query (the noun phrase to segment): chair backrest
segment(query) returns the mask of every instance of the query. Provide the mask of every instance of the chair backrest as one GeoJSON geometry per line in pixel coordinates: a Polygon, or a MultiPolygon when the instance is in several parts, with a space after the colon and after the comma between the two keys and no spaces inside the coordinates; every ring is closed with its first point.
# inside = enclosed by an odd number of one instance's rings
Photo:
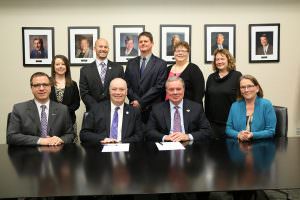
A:
{"type": "Polygon", "coordinates": [[[84,112],[82,120],[82,126],[80,127],[83,127],[85,120],[88,114],[88,112],[84,112]]]}
{"type": "Polygon", "coordinates": [[[273,106],[276,114],[277,122],[275,132],[275,136],[278,137],[287,137],[288,125],[288,114],[287,107],[275,106],[273,106]]]}
{"type": "MultiPolygon", "coordinates": [[[[7,118],[7,122],[6,131],[6,135],[8,131],[8,127],[10,122],[11,112],[9,112],[7,118]]],[[[6,145],[7,143],[7,138],[6,140],[6,145]]]]}

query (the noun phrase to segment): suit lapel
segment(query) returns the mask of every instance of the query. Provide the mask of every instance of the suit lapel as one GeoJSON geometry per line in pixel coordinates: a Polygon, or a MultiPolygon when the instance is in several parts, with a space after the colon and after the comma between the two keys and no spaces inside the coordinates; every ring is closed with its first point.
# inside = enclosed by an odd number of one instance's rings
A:
{"type": "Polygon", "coordinates": [[[28,105],[27,109],[26,110],[33,123],[34,126],[35,124],[38,130],[39,133],[41,129],[41,127],[40,120],[38,110],[36,105],[34,101],[35,100],[31,100],[28,105]]]}
{"type": "Polygon", "coordinates": [[[170,131],[171,129],[171,118],[170,105],[169,101],[166,101],[163,106],[166,108],[164,110],[163,108],[163,113],[165,121],[166,121],[167,129],[168,130],[170,131]]]}
{"type": "Polygon", "coordinates": [[[183,100],[183,114],[184,124],[185,132],[189,131],[188,130],[188,127],[190,115],[191,110],[189,106],[187,105],[185,100],[183,100]]]}
{"type": "Polygon", "coordinates": [[[151,71],[153,67],[151,66],[154,66],[155,59],[153,55],[152,54],[147,64],[145,69],[144,69],[141,79],[141,83],[145,78],[146,76],[147,78],[147,72],[148,74],[150,70],[151,71]]]}
{"type": "Polygon", "coordinates": [[[108,80],[112,79],[111,78],[112,72],[112,63],[108,60],[107,66],[107,70],[105,76],[104,87],[107,88],[108,86],[108,80]]]}
{"type": "Polygon", "coordinates": [[[50,133],[51,135],[50,131],[50,127],[52,127],[54,123],[57,116],[58,109],[56,105],[53,101],[50,101],[49,107],[48,122],[47,131],[48,135],[50,133]]]}
{"type": "Polygon", "coordinates": [[[91,74],[89,74],[89,75],[91,79],[92,80],[93,80],[92,77],[94,77],[94,79],[96,82],[95,84],[99,85],[101,89],[100,89],[101,91],[103,87],[104,87],[101,81],[100,74],[98,70],[96,61],[95,60],[92,64],[91,70],[91,74]]]}
{"type": "Polygon", "coordinates": [[[111,105],[110,101],[107,101],[106,104],[105,109],[105,113],[103,114],[107,117],[105,117],[106,121],[106,127],[107,133],[107,137],[110,137],[110,129],[111,113],[111,105]]]}
{"type": "Polygon", "coordinates": [[[123,141],[125,137],[127,133],[127,131],[128,123],[130,122],[129,117],[130,119],[130,115],[131,113],[129,111],[129,106],[128,104],[124,104],[123,115],[122,127],[121,134],[122,132],[121,137],[123,141]]]}

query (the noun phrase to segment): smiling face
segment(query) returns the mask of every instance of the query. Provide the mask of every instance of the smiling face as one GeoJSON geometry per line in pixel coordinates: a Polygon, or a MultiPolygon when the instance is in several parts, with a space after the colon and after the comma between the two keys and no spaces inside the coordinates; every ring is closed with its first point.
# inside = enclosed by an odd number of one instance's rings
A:
{"type": "Polygon", "coordinates": [[[266,36],[262,36],[261,35],[260,40],[262,46],[267,46],[268,44],[268,40],[266,36]]]}
{"type": "Polygon", "coordinates": [[[222,34],[218,34],[217,37],[216,41],[218,45],[222,45],[224,41],[224,36],[222,34]]]}
{"type": "Polygon", "coordinates": [[[51,86],[49,78],[46,76],[37,76],[33,78],[31,82],[31,87],[32,93],[34,96],[34,97],[38,102],[43,103],[47,102],[49,100],[49,96],[51,91],[51,86]]]}
{"type": "Polygon", "coordinates": [[[146,55],[150,54],[152,51],[153,44],[150,39],[149,37],[142,35],[144,36],[139,37],[139,48],[141,52],[141,54],[146,55]]]}
{"type": "Polygon", "coordinates": [[[127,95],[127,85],[125,81],[123,79],[119,78],[114,78],[110,83],[109,89],[110,97],[111,102],[115,105],[118,106],[122,105],[125,101],[125,99],[127,95]]]}
{"type": "Polygon", "coordinates": [[[60,75],[65,75],[66,71],[66,65],[62,59],[60,58],[56,58],[55,61],[54,66],[55,74],[60,75]]]}
{"type": "Polygon", "coordinates": [[[215,64],[216,68],[220,71],[226,71],[224,70],[228,71],[228,60],[225,54],[218,53],[217,55],[216,53],[215,64]]]}
{"type": "Polygon", "coordinates": [[[174,80],[176,81],[167,82],[166,85],[166,92],[169,99],[174,105],[178,105],[182,100],[184,96],[184,92],[185,90],[183,85],[181,81],[179,80],[174,80]]]}
{"type": "Polygon", "coordinates": [[[132,40],[128,40],[126,43],[126,49],[130,50],[133,49],[134,45],[134,41],[132,40]]]}
{"type": "Polygon", "coordinates": [[[259,87],[254,85],[254,83],[249,79],[245,79],[245,78],[240,81],[240,90],[242,97],[246,100],[254,100],[256,97],[259,90],[259,87]]]}
{"type": "Polygon", "coordinates": [[[188,60],[189,54],[188,49],[187,49],[183,46],[177,46],[174,52],[174,54],[176,62],[187,62],[188,60]]]}
{"type": "Polygon", "coordinates": [[[40,51],[41,49],[41,44],[42,46],[40,39],[35,39],[33,42],[33,46],[35,50],[40,51]]]}
{"type": "Polygon", "coordinates": [[[108,41],[104,39],[98,39],[95,43],[94,49],[96,53],[96,55],[98,59],[102,60],[106,59],[109,52],[109,48],[108,41]]]}
{"type": "Polygon", "coordinates": [[[87,51],[89,48],[89,43],[87,39],[82,39],[80,43],[80,50],[83,52],[87,51]]]}

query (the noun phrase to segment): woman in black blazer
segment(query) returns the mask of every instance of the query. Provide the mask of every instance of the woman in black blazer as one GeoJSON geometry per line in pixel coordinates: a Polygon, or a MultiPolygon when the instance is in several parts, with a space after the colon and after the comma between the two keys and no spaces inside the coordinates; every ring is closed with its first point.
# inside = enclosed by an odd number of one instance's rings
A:
{"type": "Polygon", "coordinates": [[[74,126],[74,130],[76,134],[77,129],[76,122],[76,118],[75,111],[79,108],[80,104],[80,99],[78,87],[76,82],[71,79],[70,65],[69,61],[65,56],[61,55],[56,55],[53,59],[51,65],[51,76],[53,81],[53,85],[51,89],[50,98],[52,100],[63,104],[67,106],[68,107],[72,122],[74,126]]]}
{"type": "MultiPolygon", "coordinates": [[[[204,95],[205,84],[204,79],[202,72],[198,66],[194,64],[189,62],[189,57],[190,47],[188,43],[184,41],[179,41],[181,42],[176,43],[174,47],[174,57],[176,61],[177,62],[173,65],[169,66],[167,71],[168,75],[168,78],[174,76],[175,76],[179,77],[183,79],[185,84],[185,94],[184,98],[194,101],[198,103],[202,104],[202,100],[204,95]]],[[[166,96],[166,101],[168,98],[168,96],[166,96]]]]}

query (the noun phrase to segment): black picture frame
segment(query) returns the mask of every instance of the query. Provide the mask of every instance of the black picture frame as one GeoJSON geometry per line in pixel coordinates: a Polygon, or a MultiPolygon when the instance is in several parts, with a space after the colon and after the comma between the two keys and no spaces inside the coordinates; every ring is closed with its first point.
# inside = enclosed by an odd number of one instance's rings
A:
{"type": "MultiPolygon", "coordinates": [[[[160,27],[160,57],[165,60],[168,64],[174,64],[175,60],[173,50],[173,38],[178,38],[181,40],[188,42],[191,49],[191,30],[192,26],[190,25],[179,25],[161,24],[160,27]]],[[[189,60],[191,63],[191,51],[189,54],[189,60]]]]}
{"type": "Polygon", "coordinates": [[[138,46],[138,35],[144,31],[145,31],[145,25],[114,25],[113,28],[113,32],[114,38],[113,36],[114,52],[114,61],[121,64],[126,64],[128,61],[130,59],[140,55],[140,52],[138,46]],[[130,52],[126,51],[126,46],[127,44],[133,46],[130,52]]]}
{"type": "Polygon", "coordinates": [[[95,26],[69,26],[68,29],[68,56],[70,61],[70,65],[77,66],[87,65],[88,64],[94,61],[96,57],[96,55],[93,49],[94,44],[96,40],[100,37],[100,28],[95,26]]]}
{"type": "Polygon", "coordinates": [[[52,59],[54,56],[54,27],[22,27],[22,38],[23,60],[23,66],[26,67],[31,67],[50,66],[52,61],[52,59]]]}
{"type": "Polygon", "coordinates": [[[205,24],[204,26],[205,32],[204,36],[205,46],[204,53],[205,51],[205,63],[208,64],[212,62],[213,60],[213,52],[218,48],[217,43],[217,41],[222,41],[222,39],[218,40],[218,38],[223,38],[223,43],[221,47],[227,49],[234,56],[232,57],[236,57],[236,47],[236,25],[234,24],[205,24]]]}
{"type": "Polygon", "coordinates": [[[279,62],[280,60],[280,24],[278,23],[270,23],[266,24],[249,24],[249,63],[268,63],[279,62]],[[265,49],[262,44],[267,44],[269,45],[265,45],[265,49]]]}

